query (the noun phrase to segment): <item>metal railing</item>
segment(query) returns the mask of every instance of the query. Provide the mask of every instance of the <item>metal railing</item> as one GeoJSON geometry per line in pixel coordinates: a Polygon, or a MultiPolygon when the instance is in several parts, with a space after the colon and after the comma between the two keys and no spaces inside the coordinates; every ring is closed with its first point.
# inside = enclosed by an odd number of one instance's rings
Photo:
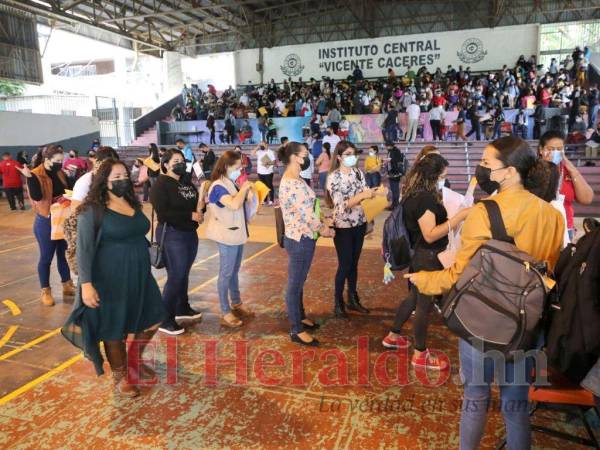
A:
{"type": "Polygon", "coordinates": [[[179,94],[147,113],[135,119],[133,125],[134,139],[140,136],[145,131],[156,125],[156,122],[160,121],[166,117],[169,116],[172,110],[177,104],[182,102],[182,96],[179,94]]]}

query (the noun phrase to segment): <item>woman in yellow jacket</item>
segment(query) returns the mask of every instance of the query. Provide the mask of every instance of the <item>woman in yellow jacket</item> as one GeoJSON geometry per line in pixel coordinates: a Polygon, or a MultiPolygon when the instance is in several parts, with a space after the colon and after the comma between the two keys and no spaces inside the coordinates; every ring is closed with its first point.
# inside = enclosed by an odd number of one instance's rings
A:
{"type": "Polygon", "coordinates": [[[368,155],[365,160],[366,183],[369,188],[374,188],[380,186],[381,182],[381,170],[382,164],[381,160],[378,156],[378,148],[375,144],[369,147],[369,151],[368,155]]]}
{"type": "MultiPolygon", "coordinates": [[[[507,136],[494,141],[485,148],[481,163],[477,168],[476,175],[480,187],[489,194],[499,191],[493,198],[499,206],[508,235],[514,238],[517,247],[540,261],[546,261],[550,270],[554,268],[562,247],[564,221],[560,214],[548,203],[529,192],[526,188],[533,188],[533,173],[541,161],[525,141],[513,136],[507,136]]],[[[501,405],[507,431],[508,449],[529,449],[531,445],[531,436],[527,403],[532,361],[530,357],[514,362],[498,361],[474,348],[466,341],[461,339],[459,343],[459,354],[464,385],[464,394],[460,428],[460,450],[477,449],[484,431],[490,396],[490,385],[494,378],[495,369],[504,369],[505,380],[496,380],[500,386],[501,405]],[[526,375],[526,382],[518,384],[516,379],[526,375]]],[[[471,210],[464,223],[462,231],[462,246],[456,257],[456,262],[448,269],[430,272],[423,271],[406,275],[423,295],[439,295],[448,291],[457,281],[479,247],[491,238],[490,222],[483,204],[477,204],[471,210]]]]}

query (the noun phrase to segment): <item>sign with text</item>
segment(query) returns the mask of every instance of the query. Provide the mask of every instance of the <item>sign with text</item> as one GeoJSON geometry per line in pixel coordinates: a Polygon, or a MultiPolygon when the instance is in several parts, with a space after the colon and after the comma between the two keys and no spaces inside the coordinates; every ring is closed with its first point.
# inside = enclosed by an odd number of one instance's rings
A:
{"type": "MultiPolygon", "coordinates": [[[[397,75],[403,75],[410,68],[416,72],[420,67],[425,66],[432,72],[439,67],[445,72],[448,65],[469,67],[474,71],[499,69],[505,64],[512,66],[522,53],[526,57],[537,53],[538,25],[525,25],[510,27],[501,27],[490,29],[476,29],[370,39],[328,42],[302,45],[277,47],[264,49],[264,77],[265,83],[271,79],[279,82],[288,77],[296,80],[300,77],[304,80],[326,76],[337,79],[346,78],[358,67],[365,77],[386,77],[389,68],[393,68],[397,75]]],[[[237,82],[243,84],[249,81],[255,83],[260,81],[260,74],[254,70],[258,59],[258,49],[241,50],[235,53],[236,75],[237,82]]]]}

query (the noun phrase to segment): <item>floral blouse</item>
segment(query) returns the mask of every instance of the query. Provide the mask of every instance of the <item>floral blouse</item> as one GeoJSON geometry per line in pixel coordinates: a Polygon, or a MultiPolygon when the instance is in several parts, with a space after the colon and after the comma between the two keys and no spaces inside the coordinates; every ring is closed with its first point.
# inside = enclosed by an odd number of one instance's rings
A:
{"type": "Polygon", "coordinates": [[[313,233],[320,230],[322,226],[321,219],[314,214],[314,207],[316,196],[313,190],[309,187],[305,181],[288,178],[282,178],[279,188],[279,200],[285,226],[285,237],[299,242],[303,236],[313,239],[313,233]]]}
{"type": "Polygon", "coordinates": [[[360,226],[367,222],[361,205],[357,205],[351,208],[346,207],[348,200],[367,189],[364,174],[358,169],[353,169],[350,173],[346,174],[339,169],[329,174],[327,181],[327,189],[332,199],[334,207],[333,216],[334,228],[350,228],[360,226]]]}

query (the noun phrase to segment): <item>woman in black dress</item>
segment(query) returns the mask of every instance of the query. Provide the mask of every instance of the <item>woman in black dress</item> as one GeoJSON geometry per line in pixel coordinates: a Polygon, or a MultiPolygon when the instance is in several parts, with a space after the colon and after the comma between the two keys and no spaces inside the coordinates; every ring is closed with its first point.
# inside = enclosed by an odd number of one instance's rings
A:
{"type": "Polygon", "coordinates": [[[146,235],[151,224],[142,211],[141,206],[134,193],[128,170],[124,163],[114,160],[106,160],[95,175],[88,197],[78,209],[77,246],[77,258],[79,270],[79,286],[75,308],[62,331],[64,336],[75,345],[83,349],[87,358],[92,360],[99,375],[103,373],[103,360],[98,343],[103,342],[106,356],[112,371],[117,392],[125,396],[133,397],[139,394],[138,388],[128,380],[128,369],[130,377],[154,377],[153,370],[146,366],[128,365],[127,353],[132,350],[132,344],[126,349],[127,334],[135,334],[134,345],[140,356],[165,316],[159,289],[151,271],[146,235]]]}

